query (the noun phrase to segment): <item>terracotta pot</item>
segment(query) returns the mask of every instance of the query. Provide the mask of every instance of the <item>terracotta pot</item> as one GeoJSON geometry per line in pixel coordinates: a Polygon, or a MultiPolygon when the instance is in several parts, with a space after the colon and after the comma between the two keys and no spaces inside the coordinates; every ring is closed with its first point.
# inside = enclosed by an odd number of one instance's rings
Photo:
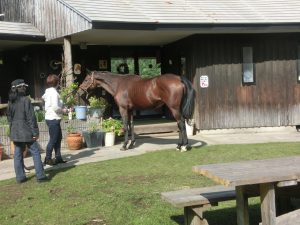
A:
{"type": "Polygon", "coordinates": [[[66,140],[68,148],[71,150],[79,150],[82,146],[82,141],[83,141],[82,137],[80,133],[69,133],[71,134],[67,134],[66,140]]]}

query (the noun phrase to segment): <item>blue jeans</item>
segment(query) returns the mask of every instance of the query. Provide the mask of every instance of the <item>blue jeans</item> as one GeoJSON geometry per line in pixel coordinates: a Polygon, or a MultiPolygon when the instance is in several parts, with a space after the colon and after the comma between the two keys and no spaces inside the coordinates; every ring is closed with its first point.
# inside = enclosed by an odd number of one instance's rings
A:
{"type": "Polygon", "coordinates": [[[33,159],[36,175],[37,179],[41,179],[45,177],[44,169],[42,163],[38,145],[36,141],[32,142],[14,142],[15,147],[14,158],[14,167],[17,181],[21,181],[25,179],[26,177],[24,169],[24,165],[23,150],[24,150],[26,145],[28,146],[30,152],[33,159]]]}
{"type": "Polygon", "coordinates": [[[48,127],[49,131],[49,137],[50,135],[49,141],[46,148],[46,160],[50,160],[52,157],[52,152],[54,148],[55,154],[55,158],[60,159],[62,159],[61,154],[61,146],[62,136],[62,132],[60,124],[60,120],[46,120],[46,123],[48,127]]]}

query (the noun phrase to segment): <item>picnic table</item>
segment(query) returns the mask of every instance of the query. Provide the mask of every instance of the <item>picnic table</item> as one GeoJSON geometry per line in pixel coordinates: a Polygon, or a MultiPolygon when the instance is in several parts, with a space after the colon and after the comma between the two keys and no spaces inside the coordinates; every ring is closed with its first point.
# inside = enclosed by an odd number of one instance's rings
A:
{"type": "Polygon", "coordinates": [[[235,162],[193,166],[193,171],[209,178],[218,183],[228,187],[235,187],[236,193],[237,215],[237,221],[238,225],[249,225],[248,202],[248,197],[246,193],[246,189],[259,185],[259,193],[261,201],[261,211],[262,225],[276,225],[276,219],[275,188],[280,187],[284,187],[296,185],[300,178],[300,156],[294,156],[292,157],[288,157],[260,160],[255,160],[235,162]]]}

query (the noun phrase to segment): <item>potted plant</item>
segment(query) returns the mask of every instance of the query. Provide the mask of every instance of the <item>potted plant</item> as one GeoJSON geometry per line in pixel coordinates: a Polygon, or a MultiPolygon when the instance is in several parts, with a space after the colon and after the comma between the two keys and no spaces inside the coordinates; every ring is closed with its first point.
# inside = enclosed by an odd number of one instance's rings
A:
{"type": "Polygon", "coordinates": [[[82,146],[83,139],[81,133],[77,131],[76,132],[74,128],[70,123],[66,128],[67,135],[66,136],[66,140],[68,148],[68,149],[73,150],[79,150],[82,146]]]}
{"type": "Polygon", "coordinates": [[[72,108],[76,109],[75,110],[76,119],[85,120],[86,118],[87,107],[82,105],[79,105],[79,96],[78,96],[74,93],[77,91],[78,87],[78,83],[73,83],[67,87],[62,87],[60,90],[60,95],[64,104],[68,109],[68,112],[72,112],[72,108]]]}
{"type": "Polygon", "coordinates": [[[105,138],[104,143],[105,141],[105,146],[111,146],[115,144],[115,135],[120,136],[122,133],[123,135],[123,124],[121,120],[115,119],[111,117],[107,119],[104,119],[102,122],[102,128],[105,133],[105,138]]]}
{"type": "Polygon", "coordinates": [[[89,115],[93,118],[98,118],[102,117],[103,113],[105,109],[108,105],[107,101],[102,97],[97,97],[93,96],[88,99],[89,103],[89,115]]]}
{"type": "Polygon", "coordinates": [[[83,131],[83,136],[85,140],[87,147],[90,148],[102,146],[103,141],[103,137],[104,135],[101,129],[100,123],[96,120],[92,120],[88,122],[87,123],[87,130],[83,131]]]}

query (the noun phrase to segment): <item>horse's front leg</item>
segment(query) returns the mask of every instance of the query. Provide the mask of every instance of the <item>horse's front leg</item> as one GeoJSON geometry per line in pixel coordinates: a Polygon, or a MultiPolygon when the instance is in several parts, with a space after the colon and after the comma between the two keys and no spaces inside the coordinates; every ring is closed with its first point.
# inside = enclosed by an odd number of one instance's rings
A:
{"type": "Polygon", "coordinates": [[[123,151],[127,150],[128,138],[128,113],[126,109],[120,108],[119,109],[120,113],[122,118],[124,131],[124,141],[123,145],[120,150],[123,151]]]}
{"type": "Polygon", "coordinates": [[[129,119],[130,117],[129,123],[131,134],[131,142],[128,148],[129,149],[133,149],[135,145],[135,138],[134,129],[133,116],[133,112],[131,111],[130,111],[129,115],[130,113],[129,119]]]}

